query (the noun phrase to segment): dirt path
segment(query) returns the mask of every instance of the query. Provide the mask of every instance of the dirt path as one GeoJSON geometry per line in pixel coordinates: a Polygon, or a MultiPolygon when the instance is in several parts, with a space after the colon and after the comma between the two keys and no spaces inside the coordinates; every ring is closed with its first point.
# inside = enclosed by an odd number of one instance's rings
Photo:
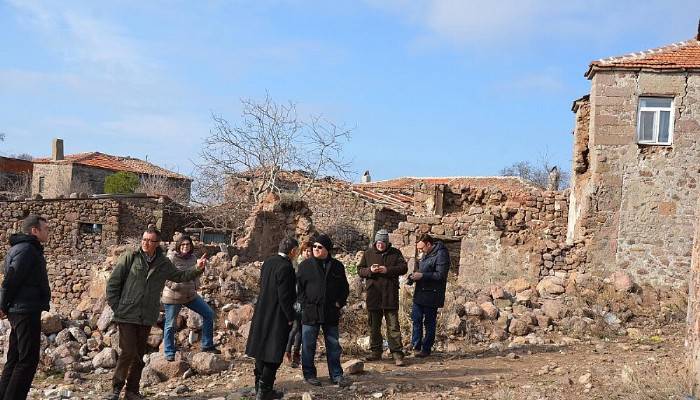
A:
{"type": "MultiPolygon", "coordinates": [[[[302,381],[300,370],[283,365],[278,374],[277,387],[288,394],[284,398],[299,399],[307,391],[313,399],[448,399],[539,400],[628,399],[643,400],[679,398],[683,391],[683,337],[685,329],[682,324],[667,327],[655,336],[634,340],[628,337],[614,338],[610,340],[594,339],[578,342],[564,338],[552,338],[556,345],[524,345],[516,348],[488,349],[472,346],[461,352],[436,354],[427,359],[407,358],[408,367],[396,367],[388,360],[365,364],[365,373],[350,376],[353,383],[350,387],[341,389],[329,384],[324,359],[316,361],[324,386],[320,388],[309,386],[302,381]]],[[[252,361],[244,359],[236,362],[233,370],[212,376],[172,380],[144,390],[151,398],[186,399],[211,399],[226,400],[248,398],[242,388],[252,385],[252,361]]],[[[71,390],[72,398],[95,399],[108,387],[110,374],[88,376],[85,382],[76,386],[49,379],[37,383],[41,388],[34,393],[32,398],[41,399],[51,398],[60,390],[71,390]]]]}

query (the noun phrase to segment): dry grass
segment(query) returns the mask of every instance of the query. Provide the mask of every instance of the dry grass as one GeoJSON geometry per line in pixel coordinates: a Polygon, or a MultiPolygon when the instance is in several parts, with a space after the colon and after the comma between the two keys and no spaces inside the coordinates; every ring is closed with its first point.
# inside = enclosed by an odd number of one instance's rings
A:
{"type": "Polygon", "coordinates": [[[619,393],[616,398],[628,400],[668,400],[685,399],[690,390],[690,382],[684,367],[679,363],[670,362],[671,364],[632,367],[628,365],[624,365],[621,372],[621,383],[619,393]],[[674,369],[673,366],[679,366],[679,370],[674,369]]]}

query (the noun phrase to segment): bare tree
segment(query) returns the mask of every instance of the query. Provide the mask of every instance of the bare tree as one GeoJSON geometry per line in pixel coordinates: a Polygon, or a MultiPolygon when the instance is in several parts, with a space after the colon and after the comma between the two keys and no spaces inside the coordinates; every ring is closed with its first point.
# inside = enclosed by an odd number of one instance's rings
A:
{"type": "Polygon", "coordinates": [[[187,204],[189,201],[189,190],[177,184],[167,177],[154,175],[146,175],[141,176],[139,185],[135,191],[141,193],[145,193],[149,195],[156,196],[164,195],[181,204],[187,204]]]}
{"type": "Polygon", "coordinates": [[[500,175],[505,176],[515,176],[520,177],[543,189],[547,189],[548,187],[550,172],[556,167],[559,173],[559,181],[561,184],[557,189],[564,189],[568,187],[570,175],[569,171],[553,163],[550,156],[547,151],[544,151],[536,162],[524,161],[518,161],[507,167],[500,170],[500,175]]]}
{"type": "Polygon", "coordinates": [[[29,197],[31,194],[31,174],[24,172],[23,173],[13,174],[5,174],[0,177],[0,197],[8,199],[21,199],[29,197]]]}
{"type": "Polygon", "coordinates": [[[315,179],[327,175],[347,176],[350,172],[350,164],[342,158],[343,145],[349,139],[351,130],[336,124],[321,116],[314,116],[304,119],[299,116],[294,103],[276,103],[268,94],[263,100],[241,99],[242,109],[241,118],[234,125],[217,113],[212,116],[214,127],[205,139],[200,155],[204,163],[199,166],[197,189],[198,198],[209,203],[220,202],[232,180],[245,181],[255,202],[264,194],[271,191],[281,192],[279,174],[289,171],[301,170],[306,181],[296,188],[301,197],[315,179]]]}

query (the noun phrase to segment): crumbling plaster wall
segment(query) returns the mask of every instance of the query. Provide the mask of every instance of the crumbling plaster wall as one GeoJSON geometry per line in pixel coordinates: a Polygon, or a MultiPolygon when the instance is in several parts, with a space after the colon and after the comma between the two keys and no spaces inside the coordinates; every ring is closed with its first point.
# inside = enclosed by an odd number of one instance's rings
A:
{"type": "MultiPolygon", "coordinates": [[[[697,195],[696,189],[700,162],[698,139],[700,132],[700,75],[684,73],[668,73],[599,71],[593,76],[590,102],[589,145],[589,177],[574,177],[574,205],[580,210],[571,224],[575,226],[573,240],[586,240],[588,251],[587,268],[604,276],[618,269],[628,270],[638,281],[679,287],[686,281],[689,272],[697,195]],[[674,100],[674,121],[673,144],[669,146],[638,145],[636,141],[637,109],[639,96],[672,96],[674,100]]],[[[575,135],[580,135],[579,123],[575,135]]]]}

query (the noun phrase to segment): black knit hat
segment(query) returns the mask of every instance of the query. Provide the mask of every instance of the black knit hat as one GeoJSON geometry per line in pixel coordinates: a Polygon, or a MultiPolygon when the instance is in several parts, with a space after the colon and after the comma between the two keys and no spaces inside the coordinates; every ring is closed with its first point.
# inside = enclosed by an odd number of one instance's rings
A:
{"type": "Polygon", "coordinates": [[[332,241],[328,235],[322,234],[313,239],[314,242],[323,245],[329,252],[333,250],[333,245],[332,241]]]}

